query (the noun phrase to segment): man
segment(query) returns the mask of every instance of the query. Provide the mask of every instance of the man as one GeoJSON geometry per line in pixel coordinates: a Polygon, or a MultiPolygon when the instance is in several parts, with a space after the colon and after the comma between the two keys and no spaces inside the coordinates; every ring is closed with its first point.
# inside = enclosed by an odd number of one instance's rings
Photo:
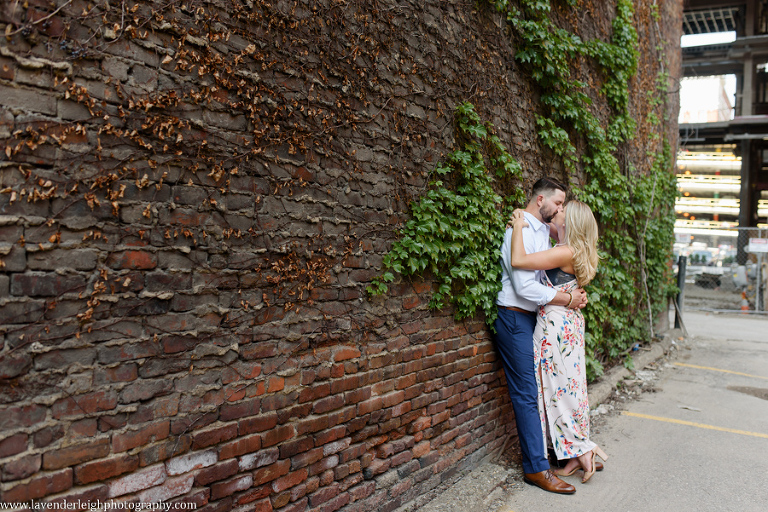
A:
{"type": "MultiPolygon", "coordinates": [[[[508,389],[514,410],[523,458],[524,481],[550,492],[566,494],[575,493],[575,487],[561,480],[550,471],[538,409],[538,390],[535,373],[533,335],[539,306],[549,304],[566,306],[572,308],[584,307],[587,301],[586,292],[578,287],[571,295],[548,287],[540,282],[540,271],[514,269],[510,266],[512,229],[508,228],[502,246],[502,288],[497,297],[498,317],[495,323],[497,346],[505,372],[508,389]]],[[[524,246],[528,254],[550,249],[550,221],[563,207],[566,197],[566,189],[564,185],[550,178],[542,178],[535,183],[524,215],[530,226],[523,229],[524,246]]]]}

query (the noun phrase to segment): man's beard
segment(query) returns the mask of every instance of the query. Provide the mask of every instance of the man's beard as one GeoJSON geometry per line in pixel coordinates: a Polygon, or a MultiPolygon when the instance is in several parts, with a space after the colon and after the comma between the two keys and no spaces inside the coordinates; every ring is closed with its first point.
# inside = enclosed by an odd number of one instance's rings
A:
{"type": "Polygon", "coordinates": [[[551,223],[552,220],[557,213],[558,211],[556,208],[555,210],[550,212],[548,211],[543,207],[541,208],[540,209],[540,214],[544,223],[551,223]]]}

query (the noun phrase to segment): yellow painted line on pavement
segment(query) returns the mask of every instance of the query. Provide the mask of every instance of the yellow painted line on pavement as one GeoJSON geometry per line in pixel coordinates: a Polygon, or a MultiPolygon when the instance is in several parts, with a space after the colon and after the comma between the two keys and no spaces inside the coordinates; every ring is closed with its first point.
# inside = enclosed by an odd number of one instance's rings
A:
{"type": "Polygon", "coordinates": [[[700,428],[726,432],[768,439],[768,434],[759,433],[733,429],[686,421],[642,414],[623,411],[623,415],[671,423],[678,424],[700,428]]]}
{"type": "Polygon", "coordinates": [[[685,367],[715,371],[727,373],[755,378],[761,379],[768,380],[768,377],[753,375],[745,373],[728,370],[710,367],[687,364],[683,363],[675,362],[674,365],[685,367]]]}

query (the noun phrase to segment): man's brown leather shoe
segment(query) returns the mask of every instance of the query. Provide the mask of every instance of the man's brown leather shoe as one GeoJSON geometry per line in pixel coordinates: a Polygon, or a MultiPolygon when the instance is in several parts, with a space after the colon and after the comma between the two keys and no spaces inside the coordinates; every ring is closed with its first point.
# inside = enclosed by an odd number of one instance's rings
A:
{"type": "Polygon", "coordinates": [[[546,491],[561,494],[572,494],[576,492],[575,487],[563,481],[553,474],[551,470],[547,470],[537,473],[524,474],[524,481],[529,484],[534,485],[546,491]]]}

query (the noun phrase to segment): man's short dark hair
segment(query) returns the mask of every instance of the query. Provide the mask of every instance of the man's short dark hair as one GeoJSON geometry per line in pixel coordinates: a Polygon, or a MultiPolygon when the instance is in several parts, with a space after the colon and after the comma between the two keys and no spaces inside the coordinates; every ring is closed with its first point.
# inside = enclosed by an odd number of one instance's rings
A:
{"type": "Polygon", "coordinates": [[[531,193],[531,197],[534,198],[540,195],[550,196],[557,190],[561,190],[567,194],[567,187],[562,183],[552,178],[544,177],[534,183],[531,193]]]}

